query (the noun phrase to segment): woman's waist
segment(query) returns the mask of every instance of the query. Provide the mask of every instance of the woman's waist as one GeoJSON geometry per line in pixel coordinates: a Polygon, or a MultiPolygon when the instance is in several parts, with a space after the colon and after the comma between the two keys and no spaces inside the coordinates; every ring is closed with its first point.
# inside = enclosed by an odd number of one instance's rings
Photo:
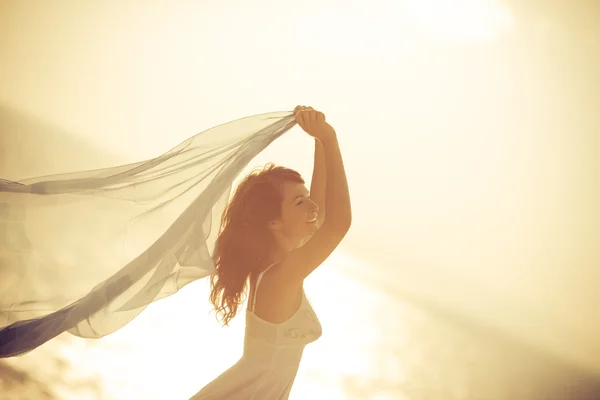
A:
{"type": "Polygon", "coordinates": [[[284,365],[297,365],[301,360],[305,345],[303,344],[296,344],[290,345],[261,343],[260,341],[249,339],[251,340],[245,340],[242,358],[250,359],[254,361],[279,364],[284,365]]]}

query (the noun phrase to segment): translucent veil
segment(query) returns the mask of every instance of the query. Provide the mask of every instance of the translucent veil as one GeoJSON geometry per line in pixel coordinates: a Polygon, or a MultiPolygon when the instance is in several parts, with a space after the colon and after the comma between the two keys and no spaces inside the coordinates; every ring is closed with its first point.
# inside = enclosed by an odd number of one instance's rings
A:
{"type": "Polygon", "coordinates": [[[99,338],[120,329],[138,315],[148,304],[175,293],[189,282],[209,276],[214,269],[212,255],[220,225],[221,215],[227,203],[233,182],[247,164],[273,141],[296,124],[291,112],[276,112],[240,119],[205,131],[190,138],[163,155],[143,162],[104,169],[30,179],[19,182],[0,180],[0,339],[0,357],[10,357],[25,353],[66,331],[81,337],[99,338]]]}

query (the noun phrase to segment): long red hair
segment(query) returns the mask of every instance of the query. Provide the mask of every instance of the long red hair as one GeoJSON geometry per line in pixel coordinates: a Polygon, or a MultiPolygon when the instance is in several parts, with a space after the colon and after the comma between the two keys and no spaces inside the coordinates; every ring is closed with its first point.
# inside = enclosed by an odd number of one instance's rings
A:
{"type": "Polygon", "coordinates": [[[221,230],[217,240],[214,256],[215,271],[210,278],[210,300],[217,314],[217,318],[226,326],[236,316],[239,306],[245,301],[250,274],[266,267],[267,257],[275,245],[274,239],[268,228],[268,222],[278,218],[281,214],[283,181],[290,181],[305,184],[299,172],[287,168],[268,164],[265,168],[252,172],[240,182],[222,216],[221,230]]]}

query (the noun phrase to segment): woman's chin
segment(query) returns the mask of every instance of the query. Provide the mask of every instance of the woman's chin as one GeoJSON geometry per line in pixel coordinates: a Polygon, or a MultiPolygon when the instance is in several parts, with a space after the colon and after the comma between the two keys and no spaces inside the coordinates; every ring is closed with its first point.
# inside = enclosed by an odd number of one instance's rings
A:
{"type": "Polygon", "coordinates": [[[306,223],[309,231],[311,235],[315,233],[319,228],[319,224],[317,220],[315,220],[311,222],[306,223]]]}
{"type": "Polygon", "coordinates": [[[316,231],[315,229],[315,232],[312,232],[306,235],[300,242],[299,248],[305,245],[312,237],[316,231]]]}

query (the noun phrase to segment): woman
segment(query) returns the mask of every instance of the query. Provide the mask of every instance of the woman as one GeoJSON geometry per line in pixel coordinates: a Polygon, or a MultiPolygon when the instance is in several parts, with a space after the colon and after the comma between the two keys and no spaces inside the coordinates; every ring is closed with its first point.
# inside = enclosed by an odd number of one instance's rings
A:
{"type": "Polygon", "coordinates": [[[347,181],[335,130],[327,123],[323,114],[309,107],[297,107],[294,111],[297,124],[315,140],[315,163],[310,195],[299,173],[289,169],[270,165],[260,172],[252,173],[241,182],[223,215],[222,226],[215,251],[215,272],[211,277],[211,301],[225,326],[235,316],[246,292],[246,283],[250,284],[243,357],[234,365],[190,399],[254,399],[258,400],[287,399],[297,372],[304,347],[321,336],[321,326],[305,295],[303,288],[304,279],[328,257],[343,239],[351,224],[351,209],[347,181]]]}

